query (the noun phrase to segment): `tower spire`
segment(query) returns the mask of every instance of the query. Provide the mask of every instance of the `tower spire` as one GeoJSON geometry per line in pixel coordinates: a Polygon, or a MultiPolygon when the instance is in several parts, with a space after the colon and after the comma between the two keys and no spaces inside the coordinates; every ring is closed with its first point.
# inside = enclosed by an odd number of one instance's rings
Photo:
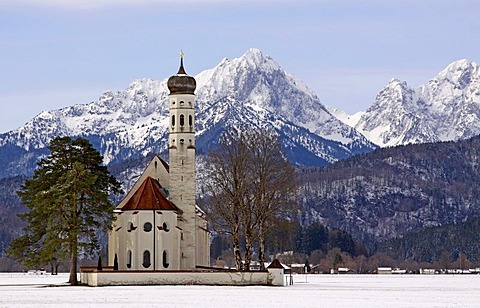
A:
{"type": "Polygon", "coordinates": [[[184,54],[182,50],[180,53],[180,67],[177,73],[177,75],[182,74],[187,75],[184,68],[183,62],[184,54]]]}
{"type": "Polygon", "coordinates": [[[187,74],[185,70],[183,61],[184,55],[183,50],[180,53],[180,66],[178,71],[176,75],[172,76],[168,79],[167,85],[171,94],[194,94],[196,87],[196,83],[195,79],[187,74]]]}

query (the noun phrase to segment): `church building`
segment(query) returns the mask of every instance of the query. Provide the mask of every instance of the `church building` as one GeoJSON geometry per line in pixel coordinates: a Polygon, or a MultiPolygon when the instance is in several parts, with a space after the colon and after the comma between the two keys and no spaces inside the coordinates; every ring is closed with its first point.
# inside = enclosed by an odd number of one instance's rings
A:
{"type": "Polygon", "coordinates": [[[170,120],[169,128],[169,164],[157,156],[155,156],[129,192],[116,208],[115,213],[116,219],[113,224],[113,228],[109,235],[109,265],[113,266],[116,258],[119,271],[193,270],[199,266],[208,267],[210,262],[209,233],[203,211],[195,204],[195,121],[194,106],[196,83],[194,78],[186,74],[183,64],[183,54],[181,54],[180,67],[177,74],[168,79],[170,120]]]}

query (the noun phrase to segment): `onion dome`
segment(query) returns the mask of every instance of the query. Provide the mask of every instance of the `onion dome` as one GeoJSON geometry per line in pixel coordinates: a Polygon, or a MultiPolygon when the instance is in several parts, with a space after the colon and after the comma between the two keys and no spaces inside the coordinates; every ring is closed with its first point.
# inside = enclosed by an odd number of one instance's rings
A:
{"type": "Polygon", "coordinates": [[[174,94],[194,94],[196,87],[196,80],[192,77],[187,75],[184,68],[183,63],[183,53],[180,54],[181,58],[180,67],[176,75],[172,76],[168,80],[167,85],[171,95],[174,94]]]}

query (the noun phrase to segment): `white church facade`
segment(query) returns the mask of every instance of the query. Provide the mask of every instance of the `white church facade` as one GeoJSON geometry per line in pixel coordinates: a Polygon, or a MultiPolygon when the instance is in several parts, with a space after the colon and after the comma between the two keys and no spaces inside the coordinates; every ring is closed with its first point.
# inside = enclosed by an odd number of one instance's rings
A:
{"type": "Polygon", "coordinates": [[[268,285],[283,286],[284,273],[281,264],[276,260],[269,266],[268,271],[240,271],[210,267],[210,235],[204,213],[195,203],[195,156],[194,105],[196,82],[194,78],[187,75],[184,69],[182,55],[179,72],[168,79],[170,116],[169,123],[169,164],[156,155],[151,161],[128,193],[115,209],[115,217],[108,241],[108,266],[104,268],[82,267],[80,274],[80,283],[91,286],[134,285],[268,285]]]}
{"type": "Polygon", "coordinates": [[[196,82],[194,78],[187,75],[184,69],[182,55],[179,72],[168,79],[170,120],[169,131],[169,164],[157,156],[154,157],[140,177],[115,210],[115,220],[109,236],[109,265],[113,266],[116,261],[120,271],[192,270],[209,266],[210,258],[209,233],[203,211],[195,205],[195,150],[194,107],[196,82]]]}

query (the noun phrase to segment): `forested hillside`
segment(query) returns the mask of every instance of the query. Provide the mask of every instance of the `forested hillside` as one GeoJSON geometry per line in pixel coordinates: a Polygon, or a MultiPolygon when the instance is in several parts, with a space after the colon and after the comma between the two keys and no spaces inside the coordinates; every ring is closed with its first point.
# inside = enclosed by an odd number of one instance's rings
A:
{"type": "Polygon", "coordinates": [[[463,253],[468,260],[475,262],[480,261],[480,217],[476,217],[468,220],[463,223],[447,225],[429,228],[419,232],[406,235],[404,238],[394,239],[381,244],[378,251],[386,253],[394,259],[403,260],[410,259],[422,262],[431,262],[437,260],[445,259],[451,262],[458,259],[463,253]]]}
{"type": "Polygon", "coordinates": [[[318,221],[327,226],[341,228],[353,234],[356,238],[364,241],[372,248],[376,243],[434,226],[463,222],[470,218],[480,215],[480,179],[479,174],[480,136],[463,141],[410,145],[381,149],[369,154],[359,155],[323,168],[317,168],[304,170],[302,191],[303,221],[318,221]]]}
{"type": "MultiPolygon", "coordinates": [[[[465,253],[469,258],[473,258],[476,247],[480,247],[479,242],[475,235],[479,233],[474,225],[462,224],[468,220],[480,216],[480,136],[463,141],[413,145],[381,149],[369,154],[362,154],[326,167],[305,169],[300,172],[301,188],[299,202],[303,208],[300,214],[302,227],[307,229],[314,222],[318,222],[331,230],[335,229],[352,235],[356,242],[362,241],[368,245],[370,253],[377,250],[379,243],[402,236],[404,241],[409,241],[408,234],[418,232],[431,227],[456,224],[457,239],[435,240],[443,237],[433,231],[432,235],[423,239],[423,235],[411,237],[419,242],[391,242],[385,246],[397,258],[414,258],[425,261],[438,259],[438,254],[446,250],[455,258],[455,253],[465,253]]],[[[16,177],[0,180],[0,219],[2,223],[0,234],[0,254],[13,236],[18,235],[21,229],[20,221],[15,215],[24,209],[15,193],[26,178],[16,177]]],[[[111,173],[124,183],[126,191],[131,186],[150,158],[132,159],[110,166],[111,173]]],[[[292,244],[287,247],[273,245],[272,251],[286,249],[290,247],[309,253],[311,249],[319,249],[314,245],[326,245],[322,239],[310,236],[301,238],[291,238],[292,244]]],[[[329,247],[340,245],[329,241],[329,247]]],[[[451,236],[452,232],[448,231],[446,235],[451,236]]]]}
{"type": "Polygon", "coordinates": [[[18,236],[21,230],[22,224],[21,220],[17,217],[17,213],[24,211],[26,208],[21,203],[20,199],[16,193],[20,186],[25,181],[24,177],[17,176],[17,177],[6,179],[0,179],[0,252],[1,257],[4,250],[8,245],[12,239],[18,236]]]}

